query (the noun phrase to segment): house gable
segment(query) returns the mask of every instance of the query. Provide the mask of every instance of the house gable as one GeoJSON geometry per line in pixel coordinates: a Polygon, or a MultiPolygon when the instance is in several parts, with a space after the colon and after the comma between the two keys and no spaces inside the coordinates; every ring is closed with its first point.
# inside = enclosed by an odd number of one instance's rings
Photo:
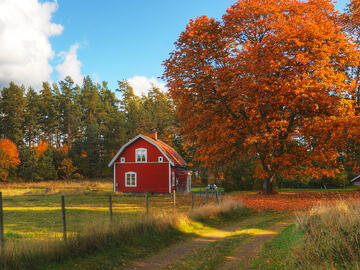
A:
{"type": "Polygon", "coordinates": [[[121,157],[125,157],[125,163],[158,163],[158,158],[159,156],[163,157],[164,162],[168,163],[167,159],[164,156],[157,148],[157,147],[152,144],[141,138],[140,138],[135,141],[126,147],[120,154],[116,160],[115,163],[121,163],[121,157]],[[145,151],[146,155],[146,157],[145,161],[137,161],[136,158],[136,153],[139,151],[145,151]]]}
{"type": "MultiPolygon", "coordinates": [[[[134,148],[145,148],[144,143],[146,143],[147,147],[153,147],[153,149],[157,149],[173,167],[175,165],[172,161],[164,151],[155,143],[151,140],[150,141],[147,137],[140,134],[131,140],[122,147],[107,166],[111,167],[119,157],[123,154],[127,156],[129,160],[125,160],[125,162],[135,162],[135,151],[130,151],[126,149],[133,145],[136,147],[134,148]],[[124,151],[129,151],[127,152],[124,151]]],[[[155,156],[152,156],[154,152],[152,151],[148,151],[148,156],[149,154],[151,155],[151,159],[148,158],[147,162],[158,162],[158,158],[159,154],[155,156]]],[[[132,149],[135,147],[131,147],[132,149]]]]}

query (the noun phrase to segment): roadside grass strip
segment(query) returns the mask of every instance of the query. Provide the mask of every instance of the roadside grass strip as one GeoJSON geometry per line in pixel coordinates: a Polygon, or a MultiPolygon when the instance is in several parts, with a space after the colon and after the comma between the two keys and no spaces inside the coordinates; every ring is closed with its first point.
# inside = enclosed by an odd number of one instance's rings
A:
{"type": "Polygon", "coordinates": [[[265,244],[264,249],[253,263],[251,269],[273,270],[282,269],[294,269],[293,260],[294,260],[292,250],[293,247],[299,245],[303,242],[303,238],[304,234],[294,223],[286,228],[271,241],[265,244]]]}

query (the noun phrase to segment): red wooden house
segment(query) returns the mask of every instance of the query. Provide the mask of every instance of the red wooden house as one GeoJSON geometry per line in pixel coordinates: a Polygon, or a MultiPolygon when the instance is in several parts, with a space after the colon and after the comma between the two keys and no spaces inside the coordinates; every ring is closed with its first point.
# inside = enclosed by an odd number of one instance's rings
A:
{"type": "Polygon", "coordinates": [[[187,164],[177,152],[171,147],[157,138],[157,133],[153,132],[149,137],[141,134],[132,139],[121,148],[108,165],[109,167],[114,166],[114,192],[148,192],[171,193],[173,190],[191,192],[191,173],[186,169],[187,164]]]}

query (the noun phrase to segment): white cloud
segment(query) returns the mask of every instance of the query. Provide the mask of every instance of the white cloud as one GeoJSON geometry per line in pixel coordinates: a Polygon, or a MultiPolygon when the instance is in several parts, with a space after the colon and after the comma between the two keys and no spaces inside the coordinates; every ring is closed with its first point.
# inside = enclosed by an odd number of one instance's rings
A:
{"type": "Polygon", "coordinates": [[[71,76],[71,77],[76,84],[81,85],[83,81],[83,76],[81,73],[81,68],[82,64],[79,60],[77,56],[77,49],[79,48],[79,44],[75,43],[77,44],[72,45],[69,50],[68,52],[61,52],[57,55],[64,61],[62,63],[56,66],[56,70],[58,71],[60,80],[64,79],[67,76],[71,76]]]}
{"type": "Polygon", "coordinates": [[[48,61],[55,56],[49,41],[49,37],[60,34],[63,30],[62,25],[51,23],[51,17],[57,8],[57,2],[47,2],[41,3],[37,0],[0,0],[0,86],[6,85],[11,81],[29,86],[39,87],[43,81],[48,81],[53,70],[48,61]]]}
{"type": "Polygon", "coordinates": [[[133,87],[135,95],[141,96],[142,94],[147,95],[148,91],[154,86],[159,88],[160,90],[165,92],[166,91],[166,87],[164,83],[158,81],[154,78],[148,78],[144,76],[135,76],[126,80],[130,83],[129,84],[133,87]]]}

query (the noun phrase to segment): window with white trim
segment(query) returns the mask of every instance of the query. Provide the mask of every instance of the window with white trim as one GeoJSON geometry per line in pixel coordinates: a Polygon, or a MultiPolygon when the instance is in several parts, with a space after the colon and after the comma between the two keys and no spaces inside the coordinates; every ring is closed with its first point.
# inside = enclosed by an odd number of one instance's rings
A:
{"type": "Polygon", "coordinates": [[[125,163],[125,157],[121,157],[120,161],[122,162],[120,163],[125,163]]]}
{"type": "Polygon", "coordinates": [[[158,157],[158,162],[163,162],[163,157],[161,156],[158,157]]]}
{"type": "Polygon", "coordinates": [[[147,149],[143,148],[139,148],[138,150],[137,148],[135,152],[136,162],[147,162],[147,149]]]}
{"type": "Polygon", "coordinates": [[[128,172],[126,173],[125,174],[125,186],[128,187],[136,187],[137,185],[137,180],[136,173],[134,172],[128,172]]]}

